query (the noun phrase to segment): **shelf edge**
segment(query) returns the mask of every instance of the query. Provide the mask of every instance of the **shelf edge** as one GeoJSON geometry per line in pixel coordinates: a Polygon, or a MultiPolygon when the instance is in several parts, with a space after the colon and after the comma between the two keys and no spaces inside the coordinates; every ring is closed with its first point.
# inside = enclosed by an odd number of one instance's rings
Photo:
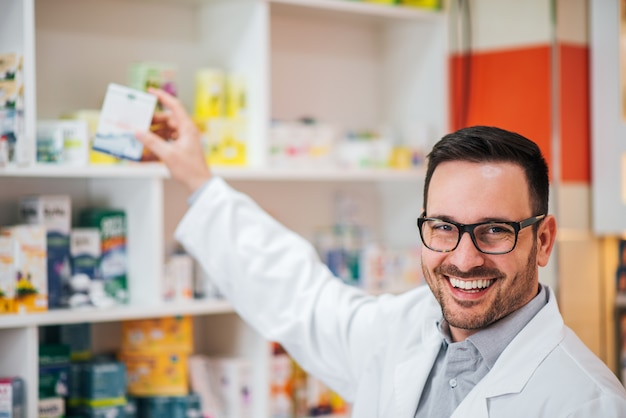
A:
{"type": "Polygon", "coordinates": [[[0,329],[18,328],[32,326],[58,325],[80,323],[113,322],[137,319],[144,319],[171,316],[187,315],[194,316],[226,314],[235,312],[229,302],[222,300],[199,300],[195,301],[165,303],[157,305],[122,306],[109,309],[79,309],[75,310],[65,309],[53,310],[41,313],[13,314],[0,316],[0,329]]]}

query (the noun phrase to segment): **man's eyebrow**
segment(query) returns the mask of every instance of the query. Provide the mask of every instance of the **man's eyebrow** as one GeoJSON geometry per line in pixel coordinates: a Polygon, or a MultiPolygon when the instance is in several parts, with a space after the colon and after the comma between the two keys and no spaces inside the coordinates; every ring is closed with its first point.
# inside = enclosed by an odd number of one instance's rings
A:
{"type": "Polygon", "coordinates": [[[443,214],[432,214],[434,215],[427,214],[425,218],[433,218],[438,219],[444,221],[449,221],[467,225],[488,222],[517,222],[516,220],[512,220],[508,218],[492,216],[493,217],[486,217],[475,220],[471,222],[460,222],[453,217],[443,214]]]}

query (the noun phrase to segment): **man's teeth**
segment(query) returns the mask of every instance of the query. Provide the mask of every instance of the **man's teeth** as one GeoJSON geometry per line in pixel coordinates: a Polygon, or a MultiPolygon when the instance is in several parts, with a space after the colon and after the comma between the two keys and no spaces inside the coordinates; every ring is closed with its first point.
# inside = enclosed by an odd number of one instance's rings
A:
{"type": "Polygon", "coordinates": [[[489,287],[494,281],[493,279],[475,280],[463,280],[452,278],[450,278],[450,282],[453,287],[462,289],[466,290],[479,289],[483,289],[489,287]]]}

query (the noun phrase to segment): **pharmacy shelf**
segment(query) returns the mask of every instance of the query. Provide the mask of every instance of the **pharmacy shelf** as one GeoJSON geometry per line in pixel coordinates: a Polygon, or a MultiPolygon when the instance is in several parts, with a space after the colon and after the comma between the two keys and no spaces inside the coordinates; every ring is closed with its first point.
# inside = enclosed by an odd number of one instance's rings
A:
{"type": "Polygon", "coordinates": [[[390,5],[344,0],[270,0],[269,3],[272,7],[273,11],[284,12],[294,12],[309,13],[314,12],[330,14],[333,18],[349,16],[377,19],[381,21],[392,20],[424,20],[437,19],[442,13],[438,11],[413,7],[390,5]]]}
{"type": "Polygon", "coordinates": [[[78,166],[43,164],[36,164],[23,167],[12,165],[0,168],[0,177],[23,177],[46,178],[165,178],[169,176],[166,168],[160,163],[129,163],[114,165],[100,165],[78,166]]]}
{"type": "Polygon", "coordinates": [[[224,300],[211,299],[213,300],[193,300],[181,302],[173,302],[147,306],[143,305],[131,306],[132,305],[103,309],[98,308],[66,309],[51,310],[44,313],[34,313],[3,315],[0,324],[0,329],[6,329],[33,326],[58,325],[79,323],[114,322],[126,320],[156,318],[170,316],[190,315],[190,316],[223,314],[234,313],[232,306],[224,300]]]}
{"type": "MultiPolygon", "coordinates": [[[[414,181],[423,177],[425,172],[423,167],[408,169],[371,168],[352,168],[348,169],[338,168],[320,168],[316,167],[304,168],[262,168],[230,167],[213,167],[214,174],[229,180],[262,181],[414,181]]],[[[126,163],[118,165],[61,166],[38,164],[26,167],[9,166],[0,168],[0,177],[65,178],[160,178],[164,179],[169,178],[169,171],[160,163],[126,163]]]]}
{"type": "MultiPolygon", "coordinates": [[[[36,120],[54,119],[67,112],[100,107],[104,88],[110,82],[126,83],[129,66],[134,62],[156,60],[178,64],[179,98],[191,110],[195,89],[195,70],[210,66],[242,74],[247,80],[247,114],[249,118],[248,167],[213,167],[213,172],[253,198],[265,210],[304,237],[335,221],[337,196],[355,203],[355,217],[392,248],[404,248],[415,243],[414,219],[420,209],[425,167],[403,170],[363,168],[343,169],[320,163],[284,163],[267,154],[270,120],[296,120],[304,115],[345,129],[366,130],[388,127],[404,144],[423,144],[448,132],[447,12],[347,0],[93,0],[87,3],[76,0],[0,0],[0,51],[21,53],[24,59],[24,139],[17,161],[24,164],[36,160],[36,120]],[[167,21],[171,24],[158,28],[148,22],[167,21]]],[[[120,321],[190,314],[203,330],[196,342],[198,353],[242,356],[254,364],[254,418],[269,416],[271,366],[266,341],[243,322],[227,302],[202,300],[179,303],[162,303],[163,272],[167,254],[177,245],[174,231],[188,208],[185,190],[171,179],[168,171],[161,163],[127,163],[76,167],[36,164],[0,167],[0,226],[17,223],[17,203],[24,194],[69,194],[74,212],[93,205],[120,208],[128,214],[128,274],[132,305],[107,309],[55,310],[44,313],[3,315],[0,321],[0,374],[23,376],[27,386],[26,416],[36,416],[38,393],[38,346],[41,326],[81,323],[97,324],[95,353],[117,350],[120,321]]]]}

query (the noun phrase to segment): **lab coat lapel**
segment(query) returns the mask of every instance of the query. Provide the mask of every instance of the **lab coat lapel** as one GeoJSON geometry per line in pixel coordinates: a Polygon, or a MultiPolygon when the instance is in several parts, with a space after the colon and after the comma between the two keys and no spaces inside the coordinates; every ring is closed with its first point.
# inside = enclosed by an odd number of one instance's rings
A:
{"type": "Polygon", "coordinates": [[[400,360],[395,369],[394,380],[396,398],[395,403],[397,407],[397,411],[393,416],[399,418],[413,418],[426,381],[440,348],[442,342],[440,333],[437,328],[436,321],[433,321],[431,325],[424,327],[422,344],[424,345],[418,350],[415,345],[409,346],[404,354],[404,361],[400,360]]]}
{"type": "Polygon", "coordinates": [[[551,290],[549,303],[542,309],[514,339],[507,347],[498,359],[493,368],[467,396],[455,411],[451,418],[461,418],[470,416],[474,418],[485,418],[489,416],[487,399],[503,395],[521,392],[535,371],[554,348],[564,337],[564,324],[558,312],[554,294],[551,290]]]}

